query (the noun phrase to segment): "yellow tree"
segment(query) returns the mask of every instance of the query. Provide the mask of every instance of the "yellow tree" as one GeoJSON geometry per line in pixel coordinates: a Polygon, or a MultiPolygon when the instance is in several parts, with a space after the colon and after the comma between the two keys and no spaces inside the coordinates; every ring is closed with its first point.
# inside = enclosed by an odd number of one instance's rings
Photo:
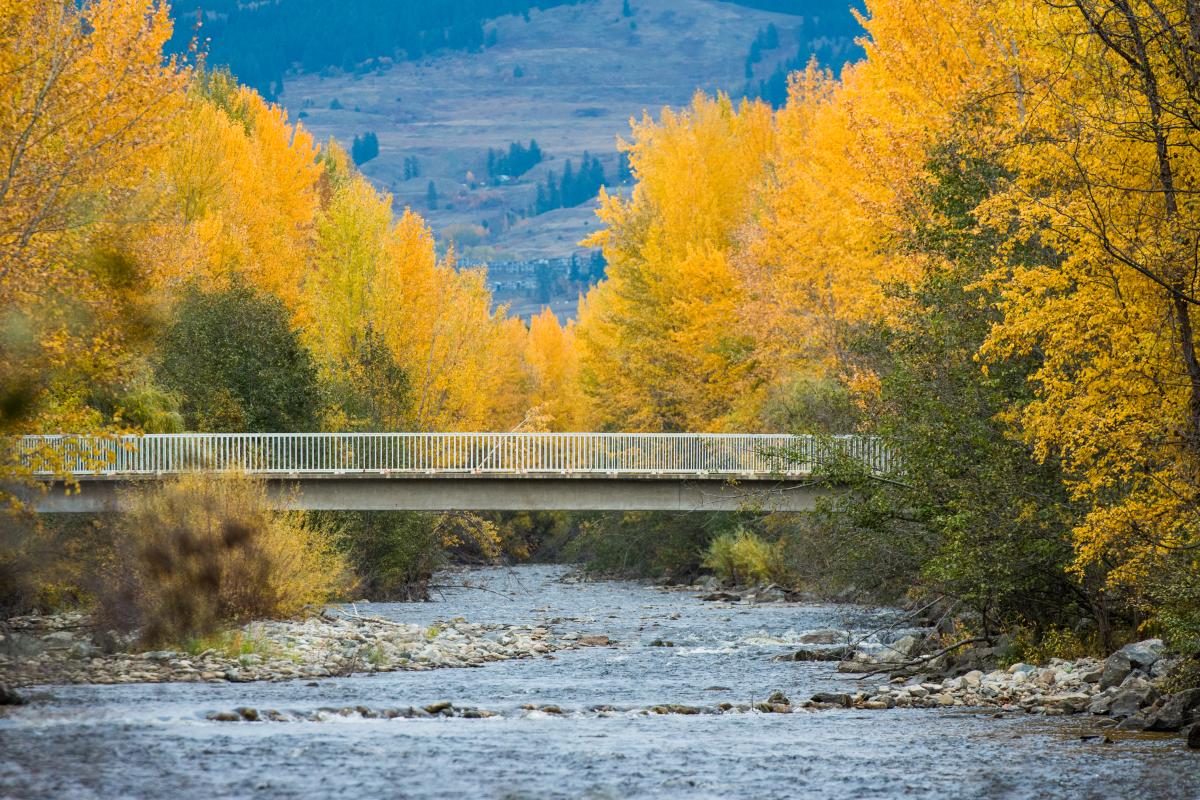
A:
{"type": "Polygon", "coordinates": [[[45,414],[42,425],[77,429],[100,422],[87,408],[87,389],[96,383],[116,378],[145,330],[142,285],[148,276],[114,247],[144,212],[138,189],[165,144],[186,77],[174,60],[164,60],[162,49],[172,30],[165,6],[152,0],[97,0],[83,5],[63,0],[0,0],[0,201],[0,373],[4,387],[0,427],[21,427],[35,413],[45,414]]]}
{"type": "Polygon", "coordinates": [[[1200,262],[1200,212],[1195,193],[1200,181],[1200,56],[1200,23],[1192,3],[1143,0],[1076,0],[1061,4],[1013,5],[1012,18],[1022,32],[1021,69],[1030,95],[1026,128],[1010,164],[1017,176],[1010,191],[991,206],[993,214],[1018,217],[1027,236],[1035,235],[1059,253],[1040,267],[994,276],[1006,296],[1005,320],[994,332],[987,354],[1039,353],[1043,364],[1033,378],[1037,397],[1019,419],[1041,455],[1059,454],[1073,475],[1076,495],[1094,509],[1076,532],[1080,567],[1098,563],[1114,566],[1111,582],[1131,589],[1178,620],[1190,615],[1192,636],[1200,629],[1200,568],[1195,557],[1200,505],[1200,372],[1194,329],[1200,262]]]}
{"type": "Polygon", "coordinates": [[[417,215],[407,209],[393,228],[372,286],[368,318],[407,374],[412,388],[413,413],[418,427],[425,430],[504,430],[520,422],[516,397],[524,397],[519,358],[519,330],[504,320],[505,309],[493,312],[484,270],[456,270],[452,253],[439,260],[431,231],[417,215]]]}
{"type": "Polygon", "coordinates": [[[556,431],[578,431],[583,429],[585,408],[580,381],[580,368],[573,321],[562,326],[552,311],[548,307],[531,319],[526,343],[524,356],[530,375],[529,404],[544,416],[546,427],[556,431]]]}
{"type": "Polygon", "coordinates": [[[990,4],[967,0],[934,3],[923,0],[870,0],[860,20],[868,33],[862,40],[868,58],[845,68],[840,79],[814,65],[791,77],[788,104],[777,114],[777,148],[772,155],[760,212],[745,236],[745,256],[738,261],[748,297],[740,323],[754,333],[764,375],[784,380],[797,373],[847,373],[846,336],[856,325],[888,316],[882,290],[887,283],[910,281],[925,265],[897,246],[900,235],[929,213],[922,198],[928,155],[933,145],[952,134],[986,148],[993,132],[1000,129],[1013,103],[995,101],[1013,96],[1016,86],[1004,59],[1005,41],[990,4]],[[973,127],[968,135],[960,129],[965,123],[973,127]]]}
{"type": "Polygon", "coordinates": [[[186,113],[176,121],[171,147],[162,167],[165,182],[161,206],[153,224],[145,225],[138,243],[138,259],[159,265],[160,281],[169,288],[194,280],[222,283],[235,275],[260,290],[277,295],[303,321],[302,289],[320,197],[318,191],[323,172],[317,161],[318,147],[302,126],[289,124],[286,113],[221,71],[197,74],[189,89],[186,113]]]}
{"type": "MultiPolygon", "coordinates": [[[[329,364],[347,358],[371,319],[376,275],[386,256],[392,226],[391,197],[377,193],[363,177],[353,174],[333,189],[332,197],[318,217],[314,250],[305,284],[306,300],[306,318],[310,321],[309,340],[313,349],[329,364]]],[[[325,158],[345,158],[338,148],[325,158]]]]}
{"type": "Polygon", "coordinates": [[[607,277],[581,305],[578,330],[584,391],[589,395],[594,425],[639,430],[711,430],[745,422],[753,405],[754,380],[750,341],[736,326],[741,293],[733,264],[737,231],[749,215],[755,183],[761,179],[773,134],[770,108],[749,102],[736,109],[727,97],[710,98],[698,93],[689,108],[679,112],[664,110],[658,123],[647,117],[633,124],[633,143],[623,144],[638,182],[630,199],[602,193],[598,214],[606,226],[584,244],[602,246],[608,262],[607,277]]]}

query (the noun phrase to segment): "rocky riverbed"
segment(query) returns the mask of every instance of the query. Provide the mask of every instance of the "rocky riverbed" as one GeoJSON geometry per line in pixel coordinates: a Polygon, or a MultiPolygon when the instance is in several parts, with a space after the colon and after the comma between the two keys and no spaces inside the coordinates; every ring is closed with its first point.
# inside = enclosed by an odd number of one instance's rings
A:
{"type": "Polygon", "coordinates": [[[606,636],[583,636],[576,632],[553,634],[547,627],[531,625],[473,624],[460,617],[427,625],[402,623],[335,606],[300,622],[256,622],[228,632],[208,646],[191,652],[167,649],[149,650],[138,647],[136,639],[96,630],[86,615],[70,614],[9,619],[6,633],[0,635],[0,682],[15,686],[70,683],[213,682],[311,679],[391,671],[480,666],[495,661],[548,656],[559,650],[611,644],[606,636]]]}
{"type": "MultiPolygon", "coordinates": [[[[1099,725],[1125,731],[1181,732],[1191,748],[1200,749],[1200,687],[1171,693],[1165,687],[1169,675],[1180,665],[1180,658],[1167,652],[1161,639],[1152,639],[1126,645],[1106,658],[1052,659],[1045,665],[1016,663],[999,668],[998,661],[1006,647],[981,645],[969,649],[925,652],[932,648],[931,628],[903,628],[875,631],[869,636],[841,630],[810,631],[798,638],[803,647],[777,657],[781,661],[836,662],[838,672],[863,675],[875,683],[835,692],[823,692],[791,705],[798,710],[842,707],[869,710],[900,708],[996,708],[1003,713],[1020,713],[1046,716],[1081,715],[1100,717],[1099,725]]],[[[791,596],[778,587],[714,592],[709,585],[690,587],[705,591],[701,599],[726,603],[784,602],[791,596]]]]}
{"type": "MultiPolygon", "coordinates": [[[[107,685],[50,681],[28,674],[27,705],[0,709],[0,798],[156,797],[168,789],[180,800],[259,794],[285,798],[321,795],[440,797],[786,797],[801,796],[938,798],[953,796],[1076,800],[1081,797],[1200,798],[1200,769],[1179,735],[1119,727],[1110,711],[1135,704],[1122,694],[1159,681],[1164,655],[1154,643],[1144,643],[1154,662],[1135,652],[1111,659],[993,668],[966,656],[910,673],[911,642],[925,633],[897,610],[790,600],[762,590],[704,602],[708,589],[670,589],[623,582],[580,582],[558,567],[523,567],[516,570],[481,570],[426,604],[365,604],[301,623],[269,623],[270,634],[253,625],[241,633],[251,652],[97,655],[86,651],[80,620],[62,619],[60,630],[30,627],[16,632],[39,640],[66,631],[43,644],[84,680],[96,657],[129,679],[107,685]],[[329,673],[289,678],[283,668],[302,665],[329,673]],[[269,648],[298,649],[303,640],[313,655],[284,658],[269,648]],[[882,673],[837,671],[871,664],[882,673]],[[1092,704],[1110,702],[1109,712],[1093,713],[1092,704]],[[827,660],[795,659],[818,650],[827,660]],[[260,656],[263,664],[244,664],[242,656],[260,656]]],[[[1170,703],[1150,693],[1126,719],[1158,713],[1170,703]]]]}

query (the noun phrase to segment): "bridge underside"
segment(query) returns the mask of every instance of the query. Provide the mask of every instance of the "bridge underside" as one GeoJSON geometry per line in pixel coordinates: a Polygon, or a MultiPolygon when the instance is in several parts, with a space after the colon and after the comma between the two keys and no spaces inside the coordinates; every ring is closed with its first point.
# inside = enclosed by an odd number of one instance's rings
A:
{"type": "MultiPolygon", "coordinates": [[[[267,478],[269,496],[277,508],[303,510],[413,511],[669,511],[673,512],[734,511],[755,508],[773,511],[811,511],[817,497],[831,488],[796,479],[765,480],[760,478],[740,480],[690,479],[657,476],[617,477],[443,476],[400,476],[340,475],[267,478]]],[[[80,479],[77,492],[66,493],[60,483],[28,498],[32,506],[42,513],[92,513],[123,510],[131,489],[153,480],[112,478],[80,479]]]]}

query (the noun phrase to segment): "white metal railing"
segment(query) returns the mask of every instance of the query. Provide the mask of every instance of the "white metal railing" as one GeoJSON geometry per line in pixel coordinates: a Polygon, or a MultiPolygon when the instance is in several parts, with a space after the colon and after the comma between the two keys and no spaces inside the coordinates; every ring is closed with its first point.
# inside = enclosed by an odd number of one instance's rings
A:
{"type": "Polygon", "coordinates": [[[775,434],[617,433],[186,433],[106,436],[27,436],[16,439],[20,464],[35,475],[71,474],[78,477],[119,475],[148,476],[194,471],[237,471],[273,475],[365,473],[392,474],[635,474],[703,477],[805,475],[836,457],[851,458],[878,474],[890,470],[890,456],[880,438],[867,436],[818,436],[775,434]]]}

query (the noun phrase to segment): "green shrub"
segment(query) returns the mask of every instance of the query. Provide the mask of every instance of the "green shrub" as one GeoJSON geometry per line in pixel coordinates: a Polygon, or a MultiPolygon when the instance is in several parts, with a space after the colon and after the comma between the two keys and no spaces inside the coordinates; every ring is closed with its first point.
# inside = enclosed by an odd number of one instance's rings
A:
{"type": "Polygon", "coordinates": [[[665,577],[677,580],[690,580],[700,573],[703,558],[709,543],[715,536],[737,524],[739,516],[734,514],[704,513],[675,514],[651,512],[581,515],[577,518],[575,535],[562,549],[563,557],[583,563],[588,570],[605,574],[639,577],[665,577]]]}
{"type": "Polygon", "coordinates": [[[146,643],[179,643],[213,634],[227,626],[257,619],[293,618],[310,606],[322,604],[347,586],[346,560],[333,549],[334,538],[329,529],[313,525],[297,512],[276,513],[269,509],[264,483],[246,476],[189,474],[165,483],[133,491],[128,498],[131,508],[117,520],[118,543],[113,577],[99,596],[100,619],[121,630],[138,630],[146,643]]]}
{"type": "Polygon", "coordinates": [[[466,513],[435,514],[411,512],[323,512],[313,517],[337,529],[340,549],[353,566],[361,589],[373,600],[408,601],[428,599],[429,584],[435,572],[449,563],[449,553],[454,552],[461,558],[473,558],[490,562],[499,554],[500,541],[495,524],[474,514],[466,513]]]}
{"type": "Polygon", "coordinates": [[[789,579],[784,561],[784,542],[768,543],[752,532],[743,529],[733,533],[726,533],[719,536],[710,543],[702,564],[727,583],[738,585],[765,583],[786,583],[789,579]]]}
{"type": "Polygon", "coordinates": [[[1022,662],[1034,664],[1045,664],[1052,658],[1075,659],[1090,655],[1102,655],[1095,641],[1084,638],[1067,628],[1052,626],[1039,632],[1028,627],[1016,628],[1012,634],[1011,663],[1022,662]]]}

